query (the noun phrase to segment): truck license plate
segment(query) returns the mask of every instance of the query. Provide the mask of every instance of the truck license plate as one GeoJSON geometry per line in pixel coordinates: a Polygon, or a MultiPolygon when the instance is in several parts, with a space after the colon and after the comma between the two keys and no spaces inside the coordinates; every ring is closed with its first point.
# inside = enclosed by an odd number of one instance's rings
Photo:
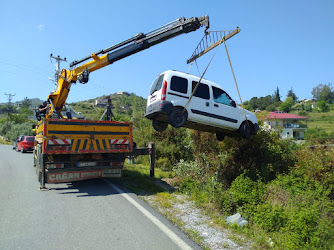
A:
{"type": "Polygon", "coordinates": [[[119,174],[120,173],[120,169],[105,169],[107,170],[103,170],[103,174],[119,174]]]}
{"type": "Polygon", "coordinates": [[[103,172],[102,177],[120,177],[121,175],[121,169],[104,169],[103,172]]]}
{"type": "Polygon", "coordinates": [[[96,162],[80,162],[79,164],[78,162],[78,167],[94,166],[96,166],[96,162]]]}

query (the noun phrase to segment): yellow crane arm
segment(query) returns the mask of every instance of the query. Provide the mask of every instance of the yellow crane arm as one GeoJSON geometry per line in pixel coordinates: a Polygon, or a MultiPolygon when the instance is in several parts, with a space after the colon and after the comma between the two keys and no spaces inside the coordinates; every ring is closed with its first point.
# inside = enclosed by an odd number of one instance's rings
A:
{"type": "Polygon", "coordinates": [[[61,111],[65,104],[72,84],[78,80],[80,83],[84,83],[88,82],[89,76],[90,73],[131,55],[151,47],[179,35],[197,30],[202,26],[206,26],[205,33],[209,27],[209,16],[203,16],[198,18],[196,17],[186,19],[182,17],[176,20],[150,32],[146,34],[140,33],[133,37],[120,43],[103,50],[93,53],[89,56],[77,61],[72,62],[69,70],[63,69],[60,74],[55,91],[49,95],[47,99],[51,107],[46,116],[47,118],[52,117],[55,113],[57,117],[62,117],[61,111]],[[84,61],[92,59],[92,60],[82,65],[76,66],[84,61]]]}

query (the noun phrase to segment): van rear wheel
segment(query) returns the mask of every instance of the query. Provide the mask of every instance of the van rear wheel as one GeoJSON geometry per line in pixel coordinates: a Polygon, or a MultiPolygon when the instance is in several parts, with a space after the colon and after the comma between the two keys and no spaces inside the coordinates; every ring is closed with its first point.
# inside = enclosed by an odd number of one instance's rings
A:
{"type": "Polygon", "coordinates": [[[175,108],[177,109],[172,110],[168,116],[168,120],[171,125],[176,128],[183,127],[187,120],[187,111],[183,109],[179,108],[175,108]]]}
{"type": "Polygon", "coordinates": [[[168,126],[168,123],[159,121],[157,120],[153,120],[152,123],[153,128],[157,131],[160,132],[162,132],[166,130],[168,126]]]}
{"type": "Polygon", "coordinates": [[[216,137],[218,141],[223,141],[225,137],[225,135],[220,133],[216,133],[216,137]]]}

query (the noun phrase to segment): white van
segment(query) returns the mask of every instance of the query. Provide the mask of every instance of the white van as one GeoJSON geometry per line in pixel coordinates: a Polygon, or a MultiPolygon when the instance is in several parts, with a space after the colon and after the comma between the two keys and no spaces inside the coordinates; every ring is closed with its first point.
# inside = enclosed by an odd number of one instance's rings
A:
{"type": "Polygon", "coordinates": [[[257,118],[253,113],[245,110],[247,118],[246,120],[244,112],[219,85],[204,79],[202,79],[188,105],[185,109],[185,107],[194,89],[197,85],[200,79],[196,76],[176,71],[168,70],[159,75],[152,84],[147,102],[145,117],[152,120],[153,127],[158,131],[164,131],[170,123],[174,127],[186,127],[203,131],[216,133],[217,140],[223,140],[225,135],[233,136],[237,135],[245,138],[249,138],[251,134],[256,134],[259,129],[257,118]]]}

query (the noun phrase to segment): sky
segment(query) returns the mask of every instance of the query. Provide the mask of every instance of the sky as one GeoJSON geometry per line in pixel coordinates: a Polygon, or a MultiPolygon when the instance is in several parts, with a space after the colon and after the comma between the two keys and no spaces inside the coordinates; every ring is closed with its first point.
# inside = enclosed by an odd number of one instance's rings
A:
{"type": "MultiPolygon", "coordinates": [[[[0,0],[0,103],[9,101],[7,94],[14,94],[12,101],[20,101],[27,97],[45,99],[54,88],[54,83],[47,78],[54,78],[55,68],[55,61],[49,58],[50,53],[68,60],[61,64],[61,68],[69,68],[69,63],[128,39],[140,32],[146,33],[181,17],[187,18],[208,15],[210,19],[210,31],[233,30],[238,26],[242,31],[226,42],[242,99],[244,101],[256,97],[272,95],[278,86],[282,100],[286,98],[287,92],[292,88],[299,99],[312,98],[312,89],[319,84],[334,83],[334,0],[318,0],[240,1],[211,0],[203,1],[152,1],[98,1],[52,1],[0,0]]],[[[147,98],[151,84],[160,73],[169,69],[187,72],[189,67],[186,62],[190,57],[204,34],[204,27],[196,31],[181,35],[114,63],[90,74],[90,81],[84,85],[78,83],[72,86],[67,102],[76,102],[122,91],[126,91],[147,98]]],[[[203,77],[218,84],[239,103],[240,102],[224,47],[219,46],[211,64],[203,77]]],[[[197,59],[198,69],[194,66],[190,69],[189,74],[201,75],[215,52],[214,50],[197,59]]]]}

